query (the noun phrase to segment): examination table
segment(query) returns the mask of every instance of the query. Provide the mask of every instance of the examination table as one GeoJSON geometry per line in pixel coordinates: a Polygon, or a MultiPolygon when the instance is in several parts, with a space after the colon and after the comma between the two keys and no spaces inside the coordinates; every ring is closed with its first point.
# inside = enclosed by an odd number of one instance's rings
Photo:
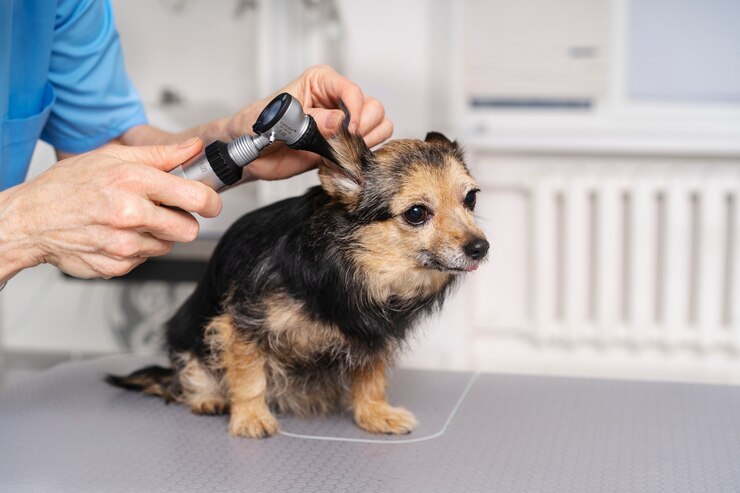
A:
{"type": "Polygon", "coordinates": [[[401,370],[391,372],[389,393],[391,404],[409,407],[422,423],[410,436],[373,436],[355,427],[349,414],[306,420],[280,415],[281,435],[261,440],[230,437],[227,432],[227,416],[196,416],[180,405],[165,405],[162,400],[108,386],[102,379],[106,372],[123,373],[158,360],[151,358],[124,356],[62,365],[0,391],[0,492],[285,492],[365,491],[408,492],[740,492],[740,387],[401,370]]]}

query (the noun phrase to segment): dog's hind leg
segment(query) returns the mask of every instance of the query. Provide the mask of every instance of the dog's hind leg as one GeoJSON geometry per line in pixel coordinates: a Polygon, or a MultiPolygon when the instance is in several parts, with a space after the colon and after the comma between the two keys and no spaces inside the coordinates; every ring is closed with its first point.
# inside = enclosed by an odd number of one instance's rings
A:
{"type": "Polygon", "coordinates": [[[228,408],[228,402],[226,398],[223,384],[215,374],[204,366],[200,360],[189,353],[180,353],[176,355],[177,360],[176,364],[179,369],[177,375],[181,396],[179,400],[188,405],[194,414],[224,414],[228,408]]]}
{"type": "Polygon", "coordinates": [[[267,389],[267,379],[265,371],[265,357],[255,343],[241,340],[230,316],[222,315],[211,322],[206,333],[224,376],[230,408],[229,431],[232,435],[259,438],[275,434],[278,430],[278,422],[269,409],[266,401],[267,389]]]}
{"type": "Polygon", "coordinates": [[[371,433],[399,434],[408,434],[419,424],[413,414],[404,408],[391,406],[386,400],[386,377],[385,373],[386,367],[385,363],[380,357],[374,364],[368,367],[358,369],[353,376],[351,388],[351,405],[354,411],[354,419],[358,426],[371,433]]]}

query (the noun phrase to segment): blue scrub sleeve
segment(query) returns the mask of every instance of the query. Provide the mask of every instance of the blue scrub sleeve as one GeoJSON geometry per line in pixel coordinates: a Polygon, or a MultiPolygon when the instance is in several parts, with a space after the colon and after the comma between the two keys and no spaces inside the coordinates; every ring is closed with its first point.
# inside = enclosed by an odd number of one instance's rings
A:
{"type": "Polygon", "coordinates": [[[146,123],[146,117],[139,95],[126,74],[119,38],[109,0],[59,0],[54,33],[48,78],[56,94],[56,101],[42,133],[41,138],[59,150],[72,153],[80,153],[94,149],[117,137],[135,125],[146,123]]]}

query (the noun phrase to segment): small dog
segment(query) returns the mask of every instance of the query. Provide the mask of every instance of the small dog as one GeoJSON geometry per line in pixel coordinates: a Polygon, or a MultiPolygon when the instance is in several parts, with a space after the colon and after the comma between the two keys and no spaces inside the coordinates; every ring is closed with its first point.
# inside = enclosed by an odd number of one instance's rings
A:
{"type": "Polygon", "coordinates": [[[125,377],[107,376],[108,383],[185,404],[196,414],[230,413],[229,432],[237,436],[266,437],[279,431],[273,411],[312,415],[349,407],[358,426],[371,433],[406,434],[418,424],[412,412],[390,405],[386,398],[386,369],[392,364],[415,322],[441,304],[453,284],[463,273],[475,270],[486,256],[489,245],[473,218],[478,188],[464,163],[461,148],[440,133],[430,132],[424,140],[393,140],[373,153],[359,136],[348,132],[346,125],[330,143],[336,164],[325,159],[318,169],[321,183],[301,196],[284,200],[244,215],[223,236],[208,265],[207,272],[191,296],[167,324],[167,342],[173,368],[146,367],[125,377]]]}

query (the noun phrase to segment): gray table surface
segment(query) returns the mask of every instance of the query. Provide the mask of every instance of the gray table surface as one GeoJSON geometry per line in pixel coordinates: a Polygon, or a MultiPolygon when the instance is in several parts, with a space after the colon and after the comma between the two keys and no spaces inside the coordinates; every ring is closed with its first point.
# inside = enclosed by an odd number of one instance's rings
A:
{"type": "Polygon", "coordinates": [[[152,360],[139,357],[115,357],[83,363],[65,364],[0,392],[0,492],[68,492],[227,491],[274,492],[287,491],[478,492],[740,492],[740,388],[719,386],[397,370],[391,375],[390,402],[413,409],[422,424],[413,434],[403,437],[372,436],[356,428],[346,414],[307,421],[281,415],[282,435],[259,441],[228,436],[226,416],[200,417],[177,405],[165,406],[160,400],[108,387],[101,379],[105,371],[126,372],[152,360]]]}

